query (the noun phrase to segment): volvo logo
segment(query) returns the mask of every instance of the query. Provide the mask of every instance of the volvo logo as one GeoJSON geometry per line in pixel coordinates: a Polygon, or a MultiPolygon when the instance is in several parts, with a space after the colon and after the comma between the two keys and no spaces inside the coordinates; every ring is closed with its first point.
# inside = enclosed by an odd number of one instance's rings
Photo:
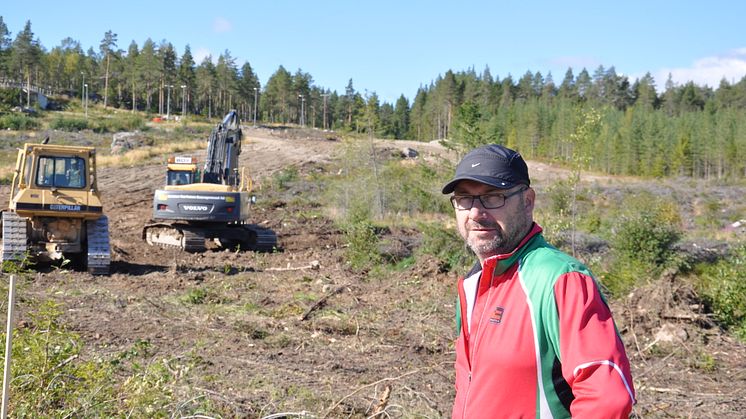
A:
{"type": "Polygon", "coordinates": [[[183,205],[182,208],[187,211],[206,212],[210,209],[207,205],[190,205],[186,204],[188,205],[183,205]]]}

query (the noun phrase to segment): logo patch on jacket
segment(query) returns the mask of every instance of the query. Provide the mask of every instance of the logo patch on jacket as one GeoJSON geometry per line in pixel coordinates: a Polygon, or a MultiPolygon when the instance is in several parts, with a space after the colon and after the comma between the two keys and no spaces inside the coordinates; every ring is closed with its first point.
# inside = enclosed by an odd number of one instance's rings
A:
{"type": "Polygon", "coordinates": [[[494,310],[489,319],[489,322],[495,324],[500,324],[502,320],[504,309],[503,307],[497,306],[494,310]]]}

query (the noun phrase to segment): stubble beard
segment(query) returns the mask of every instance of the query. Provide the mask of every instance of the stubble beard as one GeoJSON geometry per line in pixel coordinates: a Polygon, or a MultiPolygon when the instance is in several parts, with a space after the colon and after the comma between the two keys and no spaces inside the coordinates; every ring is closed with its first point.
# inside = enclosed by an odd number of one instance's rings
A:
{"type": "Polygon", "coordinates": [[[475,236],[469,235],[466,241],[467,246],[477,255],[481,261],[489,257],[500,254],[507,254],[513,252],[528,232],[530,221],[521,216],[520,222],[513,227],[510,231],[506,231],[496,223],[482,224],[473,223],[469,225],[469,231],[473,228],[489,228],[493,229],[494,236],[490,239],[480,239],[475,236]]]}

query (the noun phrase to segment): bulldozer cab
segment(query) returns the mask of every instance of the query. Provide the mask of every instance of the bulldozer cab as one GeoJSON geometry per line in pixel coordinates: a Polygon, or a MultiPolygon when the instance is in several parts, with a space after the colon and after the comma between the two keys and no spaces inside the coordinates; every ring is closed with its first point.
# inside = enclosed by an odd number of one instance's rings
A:
{"type": "Polygon", "coordinates": [[[81,189],[86,187],[85,172],[86,164],[84,158],[77,156],[53,156],[40,156],[38,166],[36,180],[36,186],[45,187],[68,188],[81,189]]]}
{"type": "Polygon", "coordinates": [[[44,215],[65,216],[76,218],[97,219],[101,214],[101,202],[97,189],[95,171],[95,149],[91,147],[68,146],[44,144],[26,144],[19,152],[12,184],[9,207],[25,217],[44,215]]]}

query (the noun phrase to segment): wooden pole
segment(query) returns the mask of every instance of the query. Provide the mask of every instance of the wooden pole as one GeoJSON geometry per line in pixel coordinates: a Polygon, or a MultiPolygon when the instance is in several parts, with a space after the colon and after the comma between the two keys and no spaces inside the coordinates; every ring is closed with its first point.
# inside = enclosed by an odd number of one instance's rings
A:
{"type": "Polygon", "coordinates": [[[5,356],[4,363],[3,388],[2,399],[2,408],[0,412],[0,417],[3,419],[7,418],[7,413],[9,397],[9,390],[11,375],[12,336],[13,328],[14,301],[15,295],[15,276],[11,274],[9,283],[8,308],[6,334],[5,356]]]}

